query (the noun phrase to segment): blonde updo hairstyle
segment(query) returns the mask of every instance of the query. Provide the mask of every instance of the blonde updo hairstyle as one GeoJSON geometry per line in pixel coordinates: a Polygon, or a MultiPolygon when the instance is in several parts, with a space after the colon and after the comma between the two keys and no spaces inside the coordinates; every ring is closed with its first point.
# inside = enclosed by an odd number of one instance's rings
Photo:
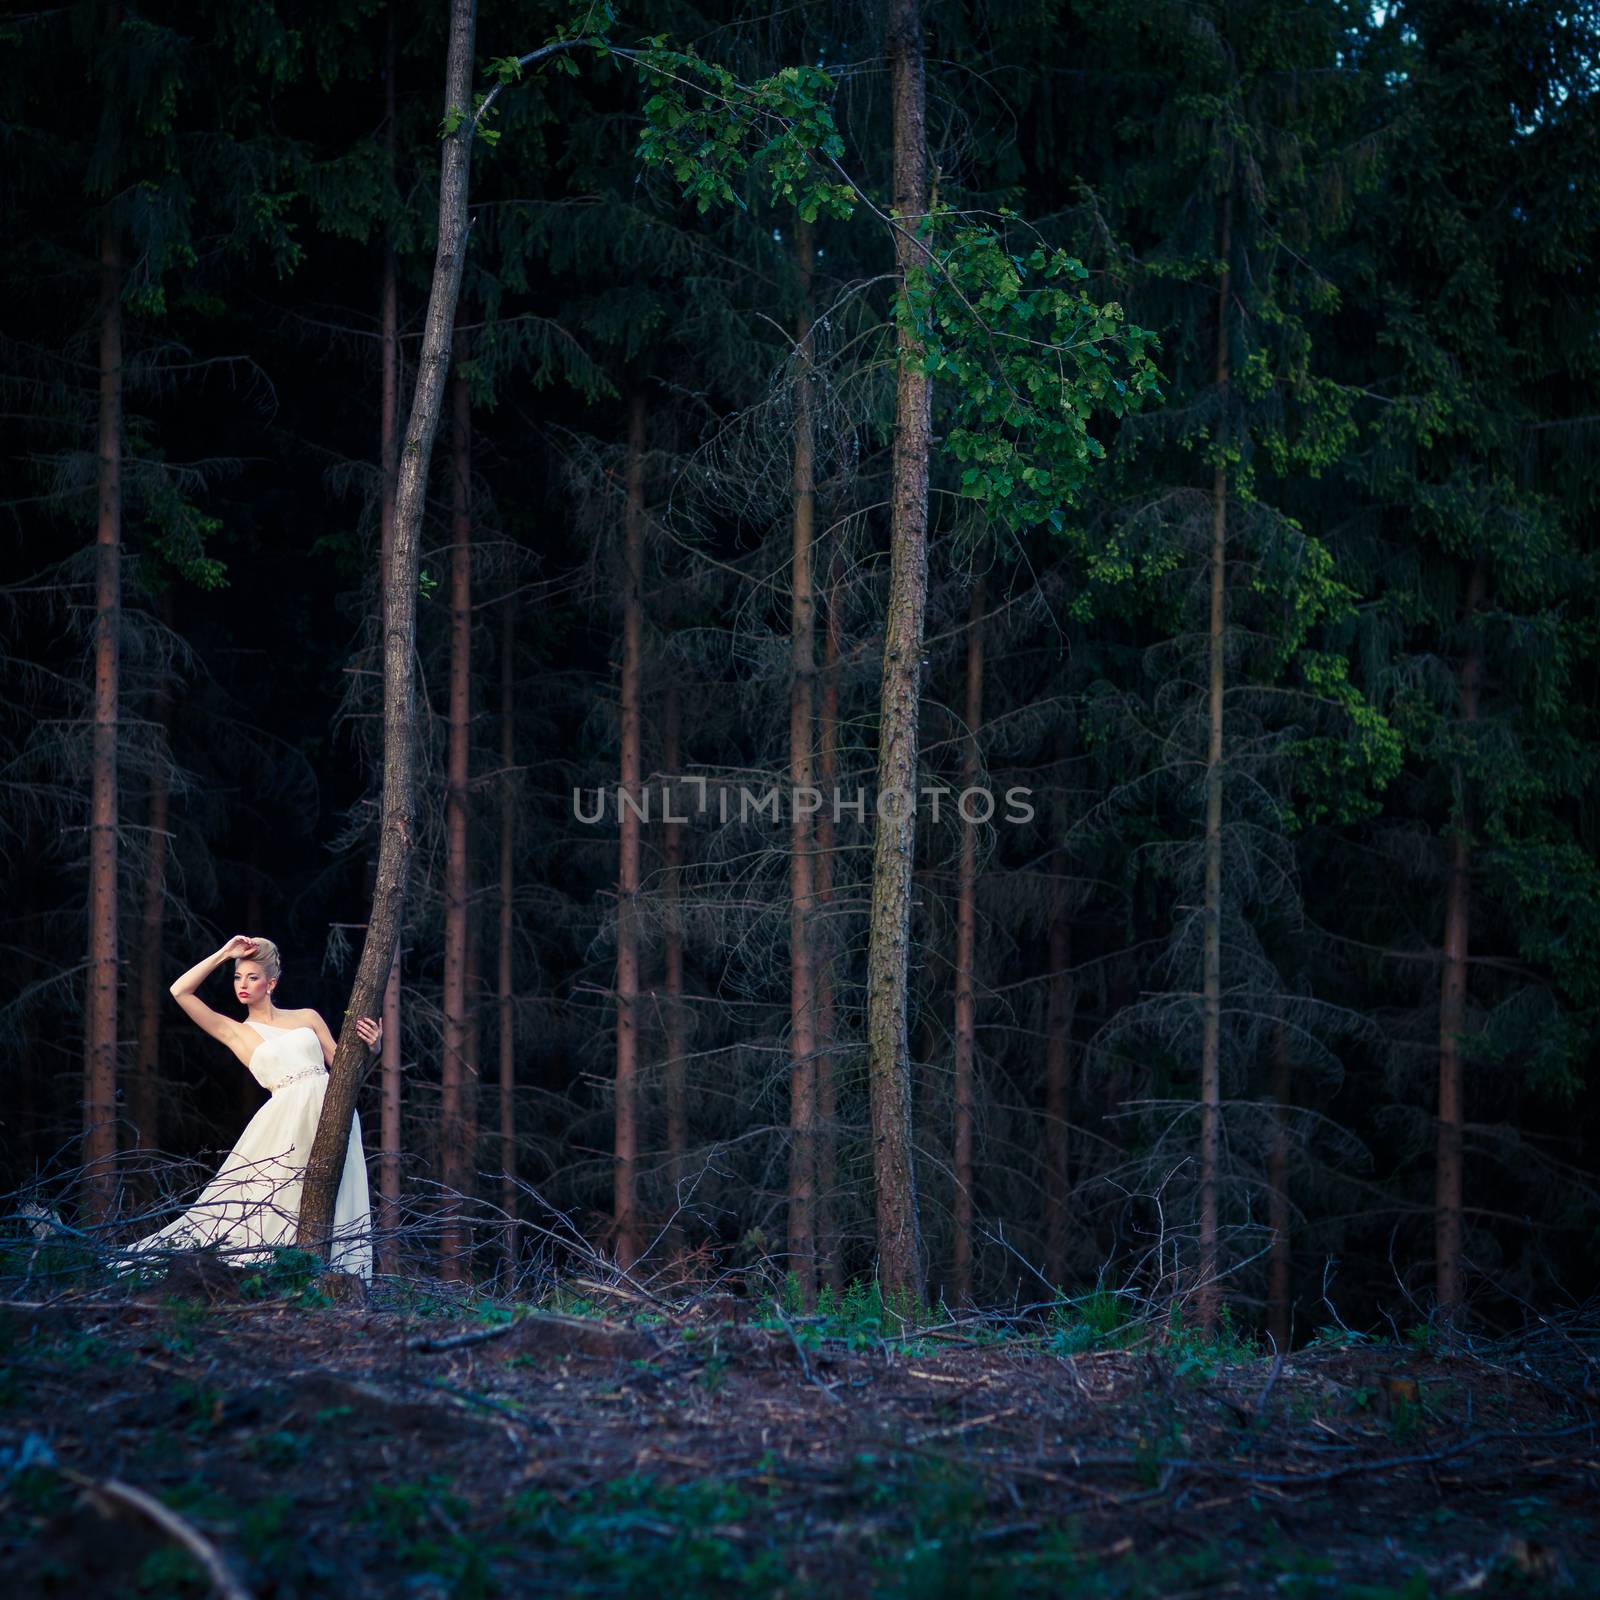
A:
{"type": "Polygon", "coordinates": [[[268,980],[277,980],[281,973],[281,956],[278,946],[271,940],[264,937],[249,936],[256,947],[256,952],[254,956],[235,958],[235,972],[241,961],[251,961],[260,966],[268,980]]]}

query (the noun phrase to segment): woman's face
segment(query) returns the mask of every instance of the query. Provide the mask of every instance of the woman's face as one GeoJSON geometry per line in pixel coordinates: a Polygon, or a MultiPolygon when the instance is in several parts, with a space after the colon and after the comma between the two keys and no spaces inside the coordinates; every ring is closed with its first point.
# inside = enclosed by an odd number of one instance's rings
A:
{"type": "Polygon", "coordinates": [[[239,1001],[248,1008],[257,1004],[270,995],[276,980],[267,977],[261,965],[253,961],[239,961],[235,968],[235,992],[239,1001]]]}

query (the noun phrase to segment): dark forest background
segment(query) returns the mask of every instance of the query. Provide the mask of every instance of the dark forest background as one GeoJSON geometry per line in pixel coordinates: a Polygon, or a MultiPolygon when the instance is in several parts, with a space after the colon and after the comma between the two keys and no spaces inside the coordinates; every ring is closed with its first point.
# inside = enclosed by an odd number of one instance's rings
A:
{"type": "MultiPolygon", "coordinates": [[[[936,381],[921,761],[924,783],[1032,791],[1030,822],[918,816],[910,1018],[917,1189],[930,1292],[988,1302],[1104,1288],[1189,1293],[1199,1215],[1207,841],[1220,841],[1219,1227],[1233,1319],[1303,1340],[1326,1321],[1424,1323],[1443,1300],[1501,1327],[1594,1293],[1600,909],[1596,772],[1600,151],[1595,10],[1555,1],[1133,3],[929,4],[923,34],[933,199],[993,227],[1021,268],[1037,246],[1081,260],[1085,293],[1156,336],[1161,396],[1089,425],[1098,449],[1078,494],[951,451],[953,383],[936,381]]],[[[587,1237],[655,1262],[704,1244],[785,1271],[792,1135],[791,833],[736,801],[790,781],[794,444],[801,414],[815,439],[817,751],[849,798],[875,777],[895,367],[893,245],[867,213],[800,221],[752,172],[706,210],[637,150],[651,84],[625,60],[581,54],[507,89],[476,152],[454,380],[434,466],[419,599],[421,826],[401,958],[397,1180],[407,1216],[427,1218],[448,1175],[481,1220],[465,1271],[484,1277],[550,1248],[530,1233],[506,1256],[493,1213],[570,1214],[587,1237]],[[637,1239],[615,1237],[619,823],[575,817],[573,791],[619,784],[622,700],[640,704],[643,776],[705,779],[712,806],[681,829],[645,825],[638,882],[637,1239]],[[441,1138],[441,1091],[452,1028],[465,1110],[441,1138]]],[[[1,1182],[50,1188],[84,1159],[97,620],[98,435],[109,292],[122,337],[122,497],[115,734],[118,1204],[147,1199],[157,1152],[211,1164],[262,1098],[241,1068],[179,1017],[165,987],[232,933],[267,934],[285,951],[279,1000],[341,1018],[371,891],[376,815],[385,281],[393,283],[403,411],[433,264],[446,8],[396,0],[13,9],[0,27],[0,391],[4,443],[0,875],[1,1182]]],[[[818,1044],[817,1273],[832,1286],[874,1271],[871,1131],[862,1055],[871,829],[843,813],[817,948],[831,1008],[818,1044]]],[[[891,104],[875,9],[653,6],[608,24],[616,43],[656,34],[753,80],[795,63],[827,69],[849,182],[887,206],[891,104]]],[[[488,0],[478,16],[478,61],[533,49],[569,19],[539,6],[488,0]]],[[[375,1067],[361,1102],[377,1202],[382,1073],[375,1067]]]]}

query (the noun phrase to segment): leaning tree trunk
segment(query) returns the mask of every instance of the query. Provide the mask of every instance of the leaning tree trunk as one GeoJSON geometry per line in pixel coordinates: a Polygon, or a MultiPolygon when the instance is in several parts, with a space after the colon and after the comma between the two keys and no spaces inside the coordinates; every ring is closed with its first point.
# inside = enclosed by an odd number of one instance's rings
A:
{"type": "MultiPolygon", "coordinates": [[[[397,1242],[401,1219],[400,1196],[402,1073],[400,943],[398,938],[383,993],[377,1237],[379,1271],[398,1272],[397,1242]]],[[[396,258],[392,237],[386,237],[381,281],[380,516],[379,614],[385,638],[392,568],[398,462],[398,405],[400,374],[396,258]]],[[[388,7],[385,52],[385,101],[384,148],[391,190],[396,182],[397,52],[395,6],[388,7]]]]}
{"type": "Polygon", "coordinates": [[[440,1246],[442,1275],[448,1279],[466,1279],[468,1251],[460,1206],[472,1186],[473,1161],[469,1157],[467,1096],[476,1088],[468,1064],[468,967],[471,675],[472,599],[471,590],[472,538],[470,408],[462,362],[464,351],[459,335],[452,379],[452,522],[448,732],[446,765],[444,966],[441,1042],[440,1178],[444,1197],[440,1246]]]}
{"type": "Polygon", "coordinates": [[[835,843],[833,804],[838,778],[838,746],[841,560],[836,548],[830,566],[821,699],[818,711],[817,786],[823,797],[816,824],[816,868],[813,881],[817,920],[812,952],[816,976],[816,1050],[815,1065],[816,1143],[816,1240],[822,1281],[837,1294],[844,1293],[844,1270],[834,1212],[836,1173],[837,1130],[833,1048],[836,1029],[833,974],[834,941],[828,920],[833,894],[833,854],[835,843]]]}
{"type": "Polygon", "coordinates": [[[788,1265],[798,1282],[802,1304],[807,1311],[814,1306],[816,1289],[815,1186],[815,970],[811,949],[815,856],[813,814],[808,804],[813,786],[814,643],[815,625],[812,562],[814,511],[814,449],[810,363],[813,350],[811,320],[812,230],[803,220],[797,225],[795,248],[802,289],[802,306],[798,320],[792,483],[791,675],[789,746],[791,831],[790,844],[790,1147],[788,1200],[788,1265]]]}
{"type": "MultiPolygon", "coordinates": [[[[1052,1287],[1063,1292],[1066,1278],[1070,1183],[1070,1039],[1075,998],[1071,964],[1071,926],[1068,853],[1062,840],[1067,826],[1066,806],[1058,805],[1053,816],[1057,841],[1051,853],[1045,1043],[1045,1273],[1052,1287]]],[[[1064,793],[1072,741],[1064,731],[1057,743],[1057,760],[1062,775],[1057,786],[1057,794],[1064,793]]]]}
{"type": "Polygon", "coordinates": [[[501,657],[501,798],[497,961],[498,1065],[501,1208],[505,1214],[504,1257],[508,1275],[515,1272],[518,1252],[517,1226],[518,1204],[515,1109],[514,949],[515,825],[516,813],[514,695],[515,601],[508,597],[502,605],[501,657]]]}
{"type": "MultiPolygon", "coordinates": [[[[963,815],[959,866],[954,1008],[953,1231],[952,1295],[957,1306],[970,1303],[972,1284],[973,1084],[976,1022],[975,975],[977,948],[977,825],[963,815]]],[[[982,713],[984,594],[981,578],[974,587],[969,620],[965,717],[966,735],[963,759],[963,791],[976,791],[983,773],[979,741],[982,713]]]]}
{"type": "MultiPolygon", "coordinates": [[[[668,1234],[668,1249],[673,1255],[682,1252],[687,1241],[678,1216],[683,1200],[688,1138],[688,1120],[686,1090],[687,1020],[684,1001],[684,950],[681,902],[682,869],[684,857],[683,823],[666,819],[677,813],[675,804],[663,812],[663,945],[666,1004],[664,1021],[666,1142],[672,1213],[668,1234]]],[[[667,685],[663,710],[663,762],[669,796],[681,766],[681,697],[677,684],[667,685]]]]}
{"type": "MultiPolygon", "coordinates": [[[[1222,895],[1227,475],[1220,453],[1214,472],[1210,574],[1210,607],[1208,637],[1208,752],[1205,787],[1203,955],[1202,988],[1203,1027],[1200,1096],[1200,1173],[1197,1305],[1201,1329],[1213,1332],[1218,1314],[1218,1180],[1221,1132],[1220,1052],[1221,1044],[1221,917],[1222,895]]],[[[1230,295],[1231,193],[1222,198],[1219,249],[1222,268],[1219,286],[1215,375],[1220,405],[1226,407],[1229,378],[1228,305],[1230,295]]]]}
{"type": "Polygon", "coordinates": [[[1289,1179],[1291,1068],[1286,1024],[1280,1019],[1274,1026],[1272,1052],[1272,1094],[1274,1105],[1274,1128],[1268,1168],[1268,1217],[1269,1251],[1268,1284],[1268,1330],[1277,1351],[1287,1352],[1290,1338],[1291,1226],[1289,1179]]]}
{"type": "Polygon", "coordinates": [[[402,1059],[401,1042],[401,952],[398,939],[382,996],[383,1036],[381,1050],[380,1145],[377,1227],[377,1270],[391,1274],[399,1271],[398,1236],[401,1223],[400,1184],[401,1150],[402,1059]]]}
{"type": "MultiPolygon", "coordinates": [[[[158,1080],[162,1012],[167,986],[161,982],[171,768],[169,738],[172,700],[170,674],[162,669],[153,692],[150,717],[159,740],[152,769],[148,816],[148,837],[139,954],[139,1008],[136,1056],[130,1108],[137,1151],[148,1154],[159,1149],[159,1107],[158,1080]]],[[[170,588],[161,596],[160,617],[164,626],[171,628],[172,601],[170,588]]]]}
{"type": "MultiPolygon", "coordinates": [[[[1462,1288],[1464,1102],[1461,1039],[1466,1029],[1467,967],[1469,946],[1472,812],[1466,775],[1459,773],[1459,814],[1451,841],[1444,924],[1444,962],[1441,976],[1438,1113],[1435,1220],[1437,1300],[1447,1322],[1459,1316],[1462,1288]]],[[[1478,561],[1469,572],[1464,610],[1467,640],[1458,671],[1459,715],[1470,731],[1478,719],[1478,695],[1481,664],[1473,617],[1483,600],[1484,568],[1478,561]]]]}
{"type": "MultiPolygon", "coordinates": [[[[443,406],[455,309],[459,296],[466,244],[475,0],[452,0],[444,112],[461,116],[458,125],[442,138],[438,245],[415,390],[399,466],[384,643],[384,762],[378,867],[372,908],[345,1020],[373,1013],[392,967],[401,926],[407,878],[414,844],[415,686],[413,667],[419,532],[425,505],[429,464],[443,406]]],[[[368,1061],[368,1050],[353,1026],[342,1026],[302,1192],[297,1242],[326,1255],[330,1244],[335,1201],[344,1166],[356,1100],[368,1061]]]]}
{"type": "Polygon", "coordinates": [[[85,1027],[84,1127],[85,1215],[91,1224],[105,1220],[115,1191],[117,1146],[116,1107],[118,1000],[118,761],[121,609],[122,433],[122,334],[120,245],[110,213],[102,220],[100,246],[100,334],[97,551],[88,900],[89,925],[85,1027]]]}
{"type": "Polygon", "coordinates": [[[640,936],[638,906],[640,890],[642,811],[642,713],[641,702],[643,611],[642,587],[644,402],[642,392],[635,391],[629,402],[624,530],[623,635],[620,694],[619,882],[617,912],[617,1022],[614,1141],[614,1245],[618,1261],[626,1269],[638,1259],[642,1246],[636,1200],[639,1028],[640,936]]]}
{"type": "MultiPolygon", "coordinates": [[[[891,459],[890,568],[880,699],[880,729],[867,974],[867,1035],[878,1273],[885,1294],[920,1304],[925,1288],[915,1178],[907,1023],[920,694],[928,563],[927,542],[931,402],[923,347],[908,319],[897,330],[896,420],[891,459]]],[[[886,0],[886,38],[890,57],[896,262],[902,295],[921,266],[921,251],[913,233],[929,209],[925,138],[925,82],[920,30],[920,0],[886,0]]]]}

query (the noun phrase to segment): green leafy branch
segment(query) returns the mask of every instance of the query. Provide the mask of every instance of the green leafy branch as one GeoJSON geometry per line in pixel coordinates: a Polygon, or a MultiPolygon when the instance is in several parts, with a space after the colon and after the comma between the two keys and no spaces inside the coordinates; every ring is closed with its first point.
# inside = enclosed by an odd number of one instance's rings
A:
{"type": "Polygon", "coordinates": [[[1081,287],[1088,269],[1064,252],[1036,247],[1025,255],[1013,253],[995,227],[968,222],[948,207],[939,207],[918,230],[928,262],[910,273],[895,315],[919,349],[926,374],[946,384],[951,408],[943,449],[964,465],[960,490],[1013,532],[1044,526],[1065,535],[1067,511],[1106,452],[1089,427],[1095,414],[1121,417],[1162,395],[1152,353],[1160,344],[1153,332],[1125,320],[1120,304],[1098,302],[1081,287]]]}

